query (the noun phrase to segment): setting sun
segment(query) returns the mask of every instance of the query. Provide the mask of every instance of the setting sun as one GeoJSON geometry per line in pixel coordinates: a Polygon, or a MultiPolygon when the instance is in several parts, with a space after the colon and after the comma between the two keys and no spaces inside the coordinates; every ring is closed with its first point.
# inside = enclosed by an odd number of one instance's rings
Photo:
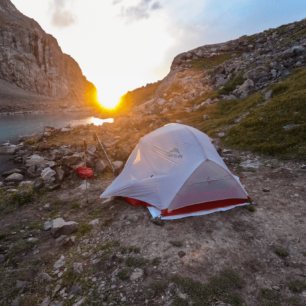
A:
{"type": "Polygon", "coordinates": [[[101,106],[108,109],[113,109],[119,104],[120,100],[120,96],[118,96],[118,93],[113,94],[110,90],[110,92],[106,91],[99,91],[98,89],[98,101],[101,106]]]}

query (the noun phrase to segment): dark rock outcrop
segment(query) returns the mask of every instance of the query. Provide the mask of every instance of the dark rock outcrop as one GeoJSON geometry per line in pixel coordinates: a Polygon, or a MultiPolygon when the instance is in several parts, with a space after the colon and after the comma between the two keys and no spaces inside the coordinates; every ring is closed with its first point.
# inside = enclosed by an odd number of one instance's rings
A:
{"type": "MultiPolygon", "coordinates": [[[[95,89],[94,85],[86,80],[78,64],[73,58],[68,55],[63,53],[57,41],[53,36],[46,33],[35,20],[27,17],[17,10],[10,0],[1,0],[0,5],[0,81],[9,85],[16,86],[24,91],[24,96],[27,92],[30,101],[35,100],[35,95],[43,96],[51,101],[57,100],[64,101],[70,104],[79,105],[84,105],[91,101],[91,94],[95,89]]],[[[1,98],[7,98],[4,93],[1,89],[1,98]]],[[[12,90],[6,95],[12,97],[12,90]]],[[[1,86],[5,89],[8,86],[1,86]]]]}

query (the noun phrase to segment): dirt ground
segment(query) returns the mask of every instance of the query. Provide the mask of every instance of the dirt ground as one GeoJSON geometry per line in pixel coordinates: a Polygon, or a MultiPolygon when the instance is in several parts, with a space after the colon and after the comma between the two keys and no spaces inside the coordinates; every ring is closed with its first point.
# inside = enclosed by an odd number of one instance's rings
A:
{"type": "MultiPolygon", "coordinates": [[[[81,180],[66,182],[61,190],[51,192],[37,198],[35,202],[0,220],[0,230],[8,233],[13,224],[21,224],[25,232],[9,235],[0,242],[2,247],[14,242],[15,237],[32,233],[39,239],[40,243],[19,257],[20,263],[36,259],[42,263],[35,275],[45,271],[54,279],[48,284],[44,284],[36,294],[33,305],[39,305],[47,296],[65,304],[50,304],[53,305],[172,305],[174,296],[168,286],[148,296],[151,284],[159,280],[167,280],[176,275],[206,284],[225,269],[232,269],[246,282],[241,288],[232,289],[241,295],[246,305],[306,305],[306,287],[296,291],[290,287],[290,282],[298,280],[304,281],[306,277],[306,245],[305,241],[306,229],[305,220],[306,170],[300,170],[299,164],[292,162],[278,162],[273,170],[270,166],[262,166],[254,172],[239,173],[242,183],[254,202],[255,212],[239,206],[228,211],[164,222],[163,226],[155,225],[148,210],[143,207],[133,207],[120,198],[106,200],[97,198],[115,178],[110,174],[101,179],[91,180],[89,188],[89,202],[95,202],[86,205],[86,194],[77,187],[83,183],[81,180]],[[41,222],[60,216],[66,221],[77,221],[83,226],[96,218],[100,221],[82,235],[78,234],[76,242],[69,246],[62,246],[56,243],[50,232],[44,232],[40,228],[30,231],[25,226],[32,221],[41,222]],[[79,283],[84,282],[82,292],[70,299],[71,292],[66,296],[62,291],[65,287],[68,293],[76,279],[67,281],[73,262],[83,263],[84,272],[78,279],[79,283]],[[126,258],[133,257],[148,261],[133,265],[144,273],[141,277],[133,281],[118,277],[118,272],[127,268],[126,258]],[[66,264],[60,269],[53,268],[54,263],[61,258],[61,254],[65,256],[66,264]],[[266,287],[274,298],[261,299],[262,292],[266,287]],[[124,248],[138,248],[137,252],[124,254],[124,248]],[[60,289],[51,297],[58,284],[60,289]],[[95,302],[93,298],[96,289],[98,293],[95,302]],[[101,260],[104,253],[110,256],[101,260]],[[184,256],[177,255],[183,250],[184,256]],[[109,248],[106,243],[114,243],[109,248]]],[[[214,305],[217,301],[207,304],[203,299],[203,304],[193,304],[192,298],[181,289],[176,289],[183,304],[174,305],[214,305]]],[[[24,289],[18,292],[14,291],[16,296],[34,296],[33,291],[24,289]]],[[[2,270],[3,274],[13,269],[8,262],[2,270]]],[[[3,299],[3,305],[8,305],[7,300],[3,299]]],[[[267,164],[272,161],[260,159],[267,164]]],[[[231,305],[241,305],[234,301],[231,305]]],[[[235,173],[234,167],[229,168],[235,173]]]]}

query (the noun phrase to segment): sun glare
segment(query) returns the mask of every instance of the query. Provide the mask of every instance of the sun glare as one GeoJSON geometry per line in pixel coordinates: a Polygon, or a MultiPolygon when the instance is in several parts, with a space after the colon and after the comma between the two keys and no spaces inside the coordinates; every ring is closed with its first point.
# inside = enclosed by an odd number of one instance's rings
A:
{"type": "Polygon", "coordinates": [[[119,104],[120,100],[120,95],[119,97],[111,92],[106,92],[104,91],[99,93],[99,90],[98,93],[98,100],[99,104],[105,108],[110,109],[114,109],[119,104]]]}

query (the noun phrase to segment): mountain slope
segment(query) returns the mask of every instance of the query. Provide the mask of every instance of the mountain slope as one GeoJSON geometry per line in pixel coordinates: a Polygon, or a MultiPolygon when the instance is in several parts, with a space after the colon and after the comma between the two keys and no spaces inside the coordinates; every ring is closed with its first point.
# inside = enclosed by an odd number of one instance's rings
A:
{"type": "MultiPolygon", "coordinates": [[[[88,87],[93,86],[83,75],[78,63],[71,57],[63,53],[56,40],[52,35],[46,34],[37,22],[25,16],[17,10],[13,4],[8,0],[1,0],[0,5],[0,79],[17,86],[22,89],[40,96],[57,100],[62,100],[80,105],[85,104],[89,102],[86,96],[88,87]]],[[[10,102],[14,103],[18,99],[13,96],[10,102]]]]}

